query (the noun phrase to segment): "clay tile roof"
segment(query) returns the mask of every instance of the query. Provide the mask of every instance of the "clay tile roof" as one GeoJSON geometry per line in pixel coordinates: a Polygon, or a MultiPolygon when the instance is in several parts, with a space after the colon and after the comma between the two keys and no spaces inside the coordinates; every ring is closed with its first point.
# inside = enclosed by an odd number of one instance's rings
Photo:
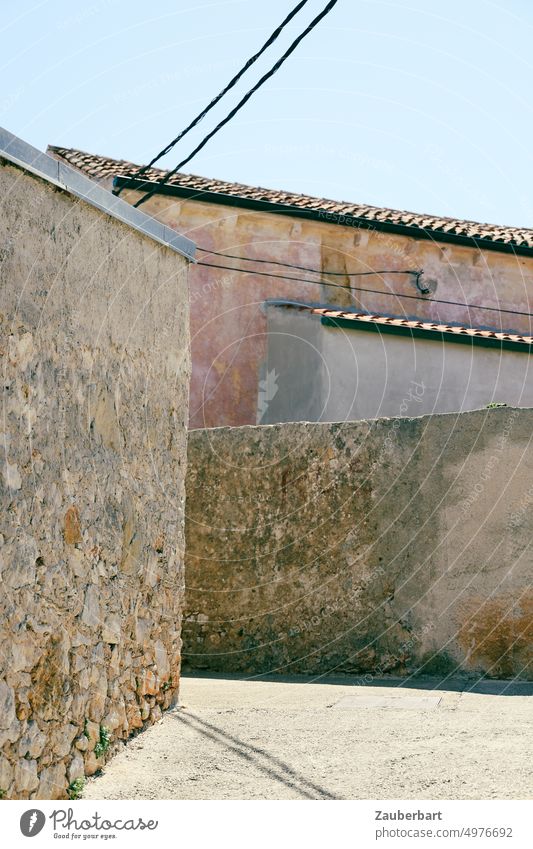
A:
{"type": "MultiPolygon", "coordinates": [[[[169,178],[168,185],[199,192],[211,192],[249,200],[262,201],[342,216],[349,216],[364,221],[398,225],[420,230],[436,239],[442,236],[464,236],[507,249],[521,248],[533,251],[533,229],[487,224],[451,218],[432,216],[385,208],[337,201],[277,190],[212,179],[190,174],[179,173],[169,178]]],[[[140,167],[130,162],[86,153],[75,149],[49,146],[48,151],[96,179],[130,176],[140,167]]],[[[143,179],[150,181],[157,181],[167,174],[165,170],[150,168],[143,179]]]]}
{"type": "Polygon", "coordinates": [[[338,319],[389,326],[410,328],[424,331],[484,338],[502,342],[512,342],[525,345],[529,349],[533,342],[533,336],[524,336],[512,333],[505,333],[479,328],[442,324],[437,324],[427,321],[412,320],[382,315],[372,315],[357,312],[315,307],[298,304],[297,306],[289,303],[279,305],[306,310],[313,314],[328,318],[338,319]]]}

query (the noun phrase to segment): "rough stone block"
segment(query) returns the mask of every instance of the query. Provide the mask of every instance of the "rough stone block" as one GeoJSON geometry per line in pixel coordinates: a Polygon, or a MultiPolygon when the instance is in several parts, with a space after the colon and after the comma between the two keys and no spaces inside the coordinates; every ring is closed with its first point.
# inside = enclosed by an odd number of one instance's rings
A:
{"type": "Polygon", "coordinates": [[[65,765],[61,763],[49,767],[41,771],[39,775],[39,786],[34,798],[55,800],[65,798],[67,788],[68,784],[66,774],[65,765]]]}
{"type": "Polygon", "coordinates": [[[20,739],[18,749],[18,753],[20,757],[24,757],[28,755],[32,758],[38,758],[42,753],[47,741],[46,735],[40,731],[38,724],[34,721],[30,721],[23,735],[20,739]]]}
{"type": "Polygon", "coordinates": [[[17,762],[15,769],[15,784],[16,790],[20,793],[28,794],[39,786],[39,780],[37,770],[37,760],[22,759],[17,762]]]}

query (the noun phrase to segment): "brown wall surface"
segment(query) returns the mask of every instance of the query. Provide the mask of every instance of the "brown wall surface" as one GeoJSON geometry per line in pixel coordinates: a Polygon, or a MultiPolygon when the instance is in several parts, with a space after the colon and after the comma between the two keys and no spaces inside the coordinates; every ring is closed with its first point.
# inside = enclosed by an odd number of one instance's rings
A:
{"type": "Polygon", "coordinates": [[[186,526],[186,611],[184,623],[184,661],[193,669],[260,674],[269,672],[321,674],[347,672],[368,675],[426,673],[531,678],[533,654],[533,595],[531,590],[533,510],[533,410],[502,408],[465,413],[332,424],[306,423],[193,431],[189,433],[186,526]]]}
{"type": "Polygon", "coordinates": [[[179,682],[184,549],[184,485],[190,365],[186,259],[50,184],[6,163],[0,167],[0,247],[3,425],[1,466],[0,607],[0,792],[4,798],[66,799],[68,784],[100,768],[117,740],[158,719],[175,696],[179,682]]]}
{"type": "MultiPolygon", "coordinates": [[[[251,272],[246,274],[194,265],[190,271],[192,376],[190,402],[190,426],[194,428],[257,424],[259,381],[265,377],[267,325],[263,304],[267,299],[283,298],[361,308],[373,312],[514,331],[532,334],[531,317],[433,302],[432,298],[532,313],[529,293],[533,284],[533,258],[329,223],[325,220],[304,220],[289,214],[278,214],[161,195],[153,197],[140,208],[197,242],[199,259],[221,266],[240,266],[238,261],[203,253],[201,249],[248,257],[264,258],[320,270],[319,276],[274,265],[240,263],[251,272]],[[343,276],[348,271],[423,269],[426,277],[434,279],[438,285],[432,296],[412,300],[395,297],[400,294],[418,295],[413,276],[394,274],[357,278],[343,276]],[[347,290],[302,281],[307,278],[379,291],[351,293],[347,290]],[[298,279],[293,281],[261,276],[253,272],[288,275],[298,279]],[[328,278],[327,271],[341,275],[328,278]]],[[[121,197],[134,203],[141,195],[132,190],[122,192],[121,197]]]]}

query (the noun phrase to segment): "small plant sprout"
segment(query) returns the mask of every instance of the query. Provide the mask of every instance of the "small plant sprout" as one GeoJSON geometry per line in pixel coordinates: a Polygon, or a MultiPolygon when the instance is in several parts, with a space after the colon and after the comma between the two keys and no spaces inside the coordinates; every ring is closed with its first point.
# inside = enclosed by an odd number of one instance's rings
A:
{"type": "Polygon", "coordinates": [[[67,793],[70,800],[77,800],[81,798],[85,785],[85,780],[83,777],[79,777],[70,783],[67,793]]]}
{"type": "Polygon", "coordinates": [[[108,751],[111,741],[111,734],[108,728],[101,726],[100,729],[100,739],[96,744],[94,749],[94,753],[97,759],[101,757],[108,751]]]}

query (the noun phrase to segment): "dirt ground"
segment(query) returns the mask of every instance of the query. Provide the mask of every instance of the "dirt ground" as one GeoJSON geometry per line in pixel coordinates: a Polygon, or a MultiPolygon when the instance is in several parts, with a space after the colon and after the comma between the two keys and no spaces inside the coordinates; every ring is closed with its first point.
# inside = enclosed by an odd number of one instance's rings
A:
{"type": "Polygon", "coordinates": [[[449,799],[532,798],[533,714],[533,683],[447,681],[444,690],[438,680],[408,681],[388,679],[372,682],[372,686],[357,686],[351,678],[310,680],[304,678],[248,680],[241,678],[186,677],[182,679],[181,706],[165,715],[160,722],[128,743],[86,787],[84,799],[381,799],[394,798],[449,799]]]}

